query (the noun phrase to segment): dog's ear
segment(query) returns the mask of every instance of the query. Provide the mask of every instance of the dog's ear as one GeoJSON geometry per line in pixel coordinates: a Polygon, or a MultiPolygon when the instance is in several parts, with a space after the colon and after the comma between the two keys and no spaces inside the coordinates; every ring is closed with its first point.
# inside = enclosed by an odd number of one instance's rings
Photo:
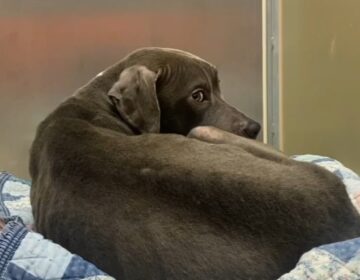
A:
{"type": "Polygon", "coordinates": [[[158,74],[141,65],[136,65],[125,69],[121,73],[118,81],[113,86],[108,93],[108,94],[115,104],[120,116],[136,131],[143,133],[156,133],[160,132],[160,109],[156,93],[156,81],[158,74]]]}

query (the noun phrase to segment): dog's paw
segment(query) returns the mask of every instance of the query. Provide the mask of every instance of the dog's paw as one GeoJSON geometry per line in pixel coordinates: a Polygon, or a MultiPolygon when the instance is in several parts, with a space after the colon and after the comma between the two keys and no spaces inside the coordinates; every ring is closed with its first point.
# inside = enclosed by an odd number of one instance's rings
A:
{"type": "MultiPolygon", "coordinates": [[[[186,137],[193,138],[207,142],[214,143],[228,143],[232,135],[229,133],[220,129],[210,126],[199,126],[192,129],[186,137]]],[[[234,137],[236,137],[235,134],[234,137]]]]}

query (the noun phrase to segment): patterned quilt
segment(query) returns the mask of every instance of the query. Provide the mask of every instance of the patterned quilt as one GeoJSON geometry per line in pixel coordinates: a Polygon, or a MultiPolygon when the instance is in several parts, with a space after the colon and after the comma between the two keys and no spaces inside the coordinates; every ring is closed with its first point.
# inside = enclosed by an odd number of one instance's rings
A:
{"type": "MultiPolygon", "coordinates": [[[[72,254],[60,246],[44,238],[39,234],[31,231],[33,220],[29,198],[30,182],[19,179],[12,175],[5,172],[0,172],[0,223],[6,224],[4,229],[0,233],[0,279],[38,280],[63,279],[104,279],[108,280],[113,279],[79,256],[72,254]]],[[[313,249],[303,255],[294,269],[280,278],[280,280],[326,279],[351,280],[360,279],[360,237],[355,239],[337,243],[324,245],[313,249]]],[[[310,162],[324,167],[342,179],[345,185],[350,198],[356,208],[360,212],[360,178],[356,173],[345,167],[339,162],[331,158],[312,155],[294,156],[295,160],[310,162]]]]}
{"type": "Polygon", "coordinates": [[[60,246],[46,239],[41,235],[31,231],[33,220],[29,196],[30,192],[30,182],[15,177],[5,172],[0,172],[0,224],[6,224],[5,228],[0,232],[0,279],[3,280],[55,280],[59,279],[76,280],[80,279],[93,280],[114,280],[114,279],[98,269],[92,264],[83,259],[79,256],[72,254],[60,246]]]}

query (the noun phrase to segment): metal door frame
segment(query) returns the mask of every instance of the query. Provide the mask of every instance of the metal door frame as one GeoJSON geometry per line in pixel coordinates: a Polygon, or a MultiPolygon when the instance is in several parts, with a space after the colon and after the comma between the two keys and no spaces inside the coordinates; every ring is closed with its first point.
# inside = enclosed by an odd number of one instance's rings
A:
{"type": "Polygon", "coordinates": [[[279,6],[279,0],[262,0],[262,8],[263,52],[263,104],[264,142],[269,144],[279,149],[280,147],[280,111],[279,76],[279,23],[280,19],[279,6]]]}

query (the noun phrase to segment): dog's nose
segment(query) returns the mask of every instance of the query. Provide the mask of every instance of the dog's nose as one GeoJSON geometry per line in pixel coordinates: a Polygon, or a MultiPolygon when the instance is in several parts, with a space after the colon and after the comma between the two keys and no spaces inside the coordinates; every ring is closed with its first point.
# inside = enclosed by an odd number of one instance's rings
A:
{"type": "Polygon", "coordinates": [[[255,139],[260,131],[261,129],[261,125],[258,123],[254,121],[250,121],[246,126],[244,129],[244,131],[250,138],[255,139]]]}

